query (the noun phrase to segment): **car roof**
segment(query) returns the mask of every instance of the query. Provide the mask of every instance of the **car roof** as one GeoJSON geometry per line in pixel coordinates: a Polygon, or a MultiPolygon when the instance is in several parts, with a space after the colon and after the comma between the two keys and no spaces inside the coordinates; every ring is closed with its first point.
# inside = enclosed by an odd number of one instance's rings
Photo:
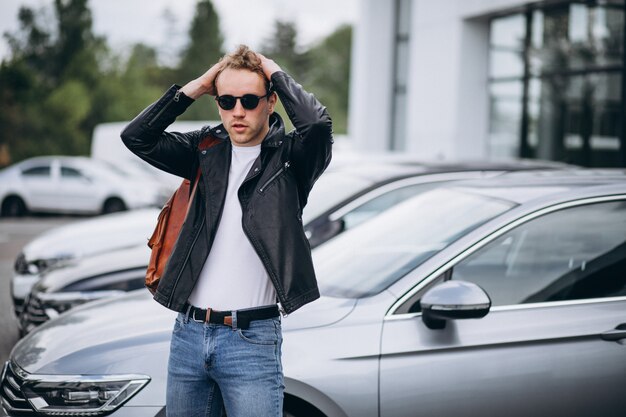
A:
{"type": "Polygon", "coordinates": [[[493,178],[474,180],[469,180],[458,183],[453,187],[469,192],[506,200],[519,204],[523,204],[538,199],[556,199],[569,196],[578,196],[583,197],[598,194],[626,193],[626,170],[620,169],[578,169],[574,170],[546,170],[519,172],[509,172],[493,178]]]}
{"type": "Polygon", "coordinates": [[[560,170],[567,169],[575,169],[579,167],[558,162],[537,160],[512,159],[492,160],[431,161],[415,158],[409,155],[372,154],[368,155],[351,154],[347,155],[339,154],[339,161],[332,161],[327,171],[338,173],[365,180],[371,183],[377,183],[399,178],[411,176],[451,172],[478,171],[515,171],[556,169],[560,170]]]}

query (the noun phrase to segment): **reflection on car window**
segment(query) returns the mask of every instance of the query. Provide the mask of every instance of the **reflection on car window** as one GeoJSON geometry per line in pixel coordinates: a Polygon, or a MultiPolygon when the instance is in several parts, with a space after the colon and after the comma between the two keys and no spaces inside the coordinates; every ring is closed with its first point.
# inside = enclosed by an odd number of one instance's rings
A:
{"type": "Polygon", "coordinates": [[[357,298],[375,294],[381,291],[448,245],[490,219],[514,206],[512,202],[475,194],[458,189],[440,188],[420,194],[394,207],[347,233],[342,234],[314,250],[314,261],[320,287],[323,294],[332,296],[357,298]]]}
{"type": "Polygon", "coordinates": [[[453,270],[453,278],[473,282],[481,286],[490,295],[493,305],[501,305],[608,297],[626,295],[626,206],[626,202],[616,202],[592,204],[557,211],[533,220],[514,229],[500,237],[455,266],[453,270]]]}
{"type": "Polygon", "coordinates": [[[328,172],[320,177],[311,191],[309,196],[307,205],[302,213],[303,223],[305,224],[314,219],[324,212],[350,196],[355,194],[363,190],[371,185],[371,181],[361,178],[349,176],[339,172],[328,172]]]}
{"type": "Polygon", "coordinates": [[[22,171],[22,175],[24,176],[35,177],[41,177],[50,176],[50,166],[37,166],[39,167],[34,167],[26,169],[27,170],[22,171]]]}
{"type": "Polygon", "coordinates": [[[83,176],[80,171],[76,170],[76,169],[63,166],[61,168],[61,176],[65,178],[82,178],[83,176]]]}
{"type": "Polygon", "coordinates": [[[376,197],[345,214],[342,218],[344,225],[344,230],[349,230],[381,213],[391,207],[405,200],[418,194],[432,189],[442,185],[443,182],[429,183],[415,184],[396,189],[376,197]]]}

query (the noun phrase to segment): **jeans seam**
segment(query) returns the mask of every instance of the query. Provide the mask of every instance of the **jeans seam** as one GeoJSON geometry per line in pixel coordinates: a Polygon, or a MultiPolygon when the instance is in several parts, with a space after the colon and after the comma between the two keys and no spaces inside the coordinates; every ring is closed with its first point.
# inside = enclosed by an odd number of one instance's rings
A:
{"type": "Polygon", "coordinates": [[[209,393],[207,401],[207,406],[205,410],[205,416],[210,417],[211,417],[211,411],[213,399],[215,391],[216,383],[214,382],[210,390],[209,389],[209,393]]]}

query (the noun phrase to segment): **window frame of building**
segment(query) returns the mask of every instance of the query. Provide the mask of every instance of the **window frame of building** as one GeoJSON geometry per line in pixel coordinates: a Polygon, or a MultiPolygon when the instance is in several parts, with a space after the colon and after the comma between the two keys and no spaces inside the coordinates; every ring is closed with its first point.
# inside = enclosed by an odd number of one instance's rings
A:
{"type": "MultiPolygon", "coordinates": [[[[626,8],[622,2],[572,1],[558,1],[531,4],[493,16],[490,20],[490,31],[494,33],[494,24],[517,17],[523,19],[524,31],[519,50],[523,73],[518,75],[494,75],[493,57],[504,48],[495,44],[490,35],[490,69],[488,79],[490,102],[491,104],[488,149],[491,156],[506,156],[528,158],[551,159],[586,166],[626,166],[626,88],[626,8]],[[602,65],[601,63],[537,71],[537,59],[533,55],[533,46],[537,41],[535,24],[545,16],[554,11],[565,10],[568,14],[567,27],[570,32],[580,28],[570,21],[573,9],[577,6],[586,13],[616,10],[621,13],[621,56],[619,61],[602,65]],[[564,100],[565,108],[556,110],[552,116],[542,108],[540,102],[533,102],[533,91],[542,88],[543,84],[554,85],[553,89],[558,91],[559,80],[569,86],[577,77],[582,80],[582,86],[594,85],[593,78],[601,86],[600,91],[613,91],[609,86],[620,83],[619,106],[611,105],[610,97],[587,95],[580,99],[582,108],[577,110],[579,114],[572,113],[571,102],[564,100]],[[506,96],[498,96],[492,91],[506,84],[521,83],[521,101],[517,120],[510,120],[513,113],[506,113],[498,119],[496,106],[507,100],[506,96]],[[549,128],[558,129],[550,136],[544,136],[543,142],[537,139],[539,134],[537,126],[540,122],[534,116],[539,108],[549,116],[543,116],[544,120],[548,120],[549,128]],[[567,133],[573,118],[581,127],[577,139],[567,133]],[[616,141],[602,135],[607,129],[607,125],[612,125],[616,141]],[[498,143],[499,127],[504,122],[504,145],[498,143]],[[598,99],[602,100],[598,106],[605,108],[604,112],[594,111],[598,99]],[[612,118],[606,111],[614,113],[612,118]],[[578,153],[569,149],[579,149],[578,153]]],[[[516,100],[514,96],[507,99],[516,100]]]]}

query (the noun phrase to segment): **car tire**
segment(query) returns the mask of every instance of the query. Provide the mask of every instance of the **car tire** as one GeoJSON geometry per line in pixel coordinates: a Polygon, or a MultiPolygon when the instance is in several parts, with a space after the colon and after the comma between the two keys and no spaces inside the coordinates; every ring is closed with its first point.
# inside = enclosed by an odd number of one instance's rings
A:
{"type": "Polygon", "coordinates": [[[305,410],[294,413],[290,411],[286,410],[283,410],[283,417],[317,417],[322,416],[320,417],[325,417],[325,416],[317,411],[318,410],[312,411],[307,411],[305,410]]]}
{"type": "Polygon", "coordinates": [[[127,208],[125,204],[121,199],[113,197],[106,200],[103,205],[102,213],[105,214],[124,211],[128,209],[127,208]]]}
{"type": "Polygon", "coordinates": [[[27,212],[26,204],[24,203],[23,199],[18,196],[7,196],[2,203],[1,210],[2,216],[7,217],[20,217],[26,214],[27,212]]]}
{"type": "Polygon", "coordinates": [[[327,416],[314,406],[311,404],[301,399],[292,396],[287,393],[284,398],[283,411],[283,417],[325,417],[327,416]]]}

